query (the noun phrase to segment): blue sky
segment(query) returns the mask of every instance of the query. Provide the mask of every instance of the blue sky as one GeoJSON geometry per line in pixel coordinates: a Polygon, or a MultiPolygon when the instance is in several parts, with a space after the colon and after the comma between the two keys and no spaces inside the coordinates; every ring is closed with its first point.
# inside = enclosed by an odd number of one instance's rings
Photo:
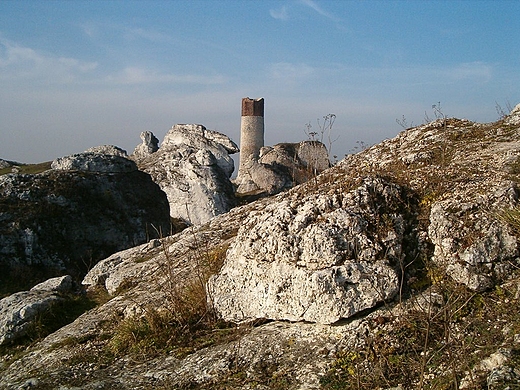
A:
{"type": "Polygon", "coordinates": [[[266,145],[307,139],[304,130],[308,121],[317,130],[316,119],[330,113],[335,113],[333,154],[341,156],[352,151],[358,140],[369,145],[394,136],[403,129],[395,122],[404,115],[408,123],[421,124],[427,114],[433,118],[432,104],[440,103],[445,115],[485,122],[497,120],[496,102],[503,108],[520,103],[520,1],[452,1],[258,0],[124,1],[94,0],[44,1],[0,0],[0,158],[24,162],[39,162],[82,151],[92,146],[113,144],[132,152],[142,131],[150,130],[161,140],[170,127],[177,123],[199,123],[226,134],[239,143],[241,97],[265,97],[266,145]]]}

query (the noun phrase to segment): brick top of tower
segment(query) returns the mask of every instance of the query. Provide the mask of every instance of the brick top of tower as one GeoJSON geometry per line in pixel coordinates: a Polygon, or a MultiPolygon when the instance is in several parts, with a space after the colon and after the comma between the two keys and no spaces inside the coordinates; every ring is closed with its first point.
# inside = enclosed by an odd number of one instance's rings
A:
{"type": "Polygon", "coordinates": [[[259,116],[264,117],[264,98],[255,99],[251,99],[248,97],[242,99],[242,111],[241,116],[259,116]]]}

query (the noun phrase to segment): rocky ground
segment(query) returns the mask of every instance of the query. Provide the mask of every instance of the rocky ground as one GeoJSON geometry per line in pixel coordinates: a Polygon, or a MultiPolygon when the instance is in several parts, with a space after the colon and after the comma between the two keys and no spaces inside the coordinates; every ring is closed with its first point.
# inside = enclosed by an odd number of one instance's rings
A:
{"type": "MultiPolygon", "coordinates": [[[[11,389],[31,388],[40,389],[319,389],[505,389],[520,388],[520,284],[519,259],[520,211],[518,204],[520,173],[520,105],[509,116],[491,125],[456,119],[443,119],[401,132],[398,136],[349,157],[311,181],[283,193],[242,206],[178,234],[117,253],[97,264],[82,281],[89,293],[76,299],[68,292],[71,305],[58,307],[64,315],[76,305],[92,306],[72,322],[44,336],[30,331],[20,343],[1,346],[0,388],[11,389]]],[[[47,324],[43,315],[39,328],[47,324]]]]}

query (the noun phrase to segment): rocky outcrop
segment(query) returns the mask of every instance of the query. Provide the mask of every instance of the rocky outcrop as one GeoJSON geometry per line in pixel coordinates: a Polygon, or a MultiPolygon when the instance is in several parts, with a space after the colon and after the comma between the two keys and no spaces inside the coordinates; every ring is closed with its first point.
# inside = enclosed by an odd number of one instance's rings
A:
{"type": "Polygon", "coordinates": [[[512,270],[519,254],[517,239],[510,227],[497,217],[502,209],[510,209],[516,206],[518,198],[518,191],[514,182],[507,181],[503,182],[499,181],[485,193],[475,197],[476,189],[473,185],[468,185],[464,192],[461,191],[462,198],[441,200],[434,203],[431,209],[428,232],[435,249],[432,260],[448,273],[455,281],[466,285],[474,291],[482,291],[493,287],[497,280],[503,280],[512,270]]]}
{"type": "Polygon", "coordinates": [[[98,263],[83,281],[90,294],[101,290],[110,295],[98,306],[16,356],[6,354],[0,358],[0,388],[94,388],[291,389],[376,388],[396,389],[421,388],[515,388],[519,386],[520,332],[520,282],[518,240],[520,233],[518,187],[520,180],[520,129],[511,116],[490,125],[455,119],[440,120],[408,130],[345,160],[308,182],[277,195],[233,209],[178,234],[116,253],[98,263]],[[208,267],[215,273],[206,290],[193,288],[202,282],[208,267]],[[222,317],[238,322],[232,325],[214,317],[213,304],[222,317]],[[196,304],[207,303],[197,317],[190,316],[196,304]]]}
{"type": "Polygon", "coordinates": [[[33,329],[39,316],[46,312],[53,305],[60,301],[65,300],[58,294],[71,291],[72,287],[72,278],[68,274],[67,276],[59,277],[48,280],[35,286],[29,291],[18,292],[0,300],[0,345],[11,343],[20,338],[26,335],[29,330],[33,329]]]}
{"type": "Polygon", "coordinates": [[[257,159],[253,157],[242,161],[242,172],[239,178],[234,181],[236,188],[237,195],[260,194],[273,195],[292,187],[291,175],[286,167],[282,165],[271,165],[259,163],[257,159]]]}
{"type": "Polygon", "coordinates": [[[0,169],[4,169],[10,167],[15,164],[13,162],[1,159],[0,160],[0,169]]]}
{"type": "Polygon", "coordinates": [[[156,152],[159,148],[159,141],[152,132],[146,131],[141,133],[140,137],[143,142],[134,149],[133,155],[137,157],[144,157],[156,152]]]}
{"type": "Polygon", "coordinates": [[[208,283],[209,296],[213,297],[213,306],[226,321],[240,322],[260,318],[296,321],[308,321],[329,324],[375,306],[380,302],[392,299],[398,291],[399,286],[398,275],[392,265],[397,263],[403,250],[404,233],[406,228],[406,209],[392,208],[392,204],[407,204],[401,188],[381,180],[366,179],[356,188],[344,194],[337,193],[305,196],[301,198],[291,196],[266,208],[262,213],[254,213],[243,223],[233,246],[229,249],[225,263],[220,273],[208,283]]]}
{"type": "MultiPolygon", "coordinates": [[[[364,152],[361,169],[379,171],[394,176],[394,180],[406,180],[407,184],[421,198],[420,203],[429,210],[427,236],[434,248],[431,260],[452,278],[475,291],[484,291],[504,279],[518,263],[519,251],[517,237],[514,230],[514,220],[508,220],[507,215],[513,215],[518,207],[518,184],[514,176],[518,173],[517,165],[520,160],[520,145],[516,139],[517,128],[511,127],[510,120],[515,117],[513,115],[495,124],[486,125],[455,119],[440,120],[405,131],[396,137],[364,152]]],[[[360,160],[348,159],[340,164],[346,169],[352,169],[360,160]]]]}
{"type": "Polygon", "coordinates": [[[140,154],[133,156],[140,169],[150,174],[154,180],[167,195],[170,206],[170,213],[173,218],[180,218],[191,224],[202,224],[215,216],[229,211],[235,204],[234,189],[229,179],[234,169],[234,162],[229,155],[238,152],[238,147],[225,135],[205,128],[204,126],[191,124],[185,125],[178,124],[172,127],[165,137],[159,149],[154,153],[148,155],[140,154]]]}
{"type": "Polygon", "coordinates": [[[128,156],[127,152],[125,150],[114,145],[100,145],[102,146],[97,146],[90,148],[85,151],[85,153],[94,153],[104,155],[111,155],[128,158],[128,156]]]}
{"type": "Polygon", "coordinates": [[[51,169],[66,171],[81,171],[94,172],[115,173],[132,172],[137,170],[136,164],[127,158],[126,151],[114,146],[109,145],[92,148],[83,153],[76,154],[56,159],[51,164],[51,169]]]}
{"type": "Polygon", "coordinates": [[[330,167],[330,163],[328,153],[324,144],[317,141],[303,141],[299,143],[283,143],[272,146],[262,147],[258,158],[253,156],[243,161],[241,171],[235,182],[238,194],[257,193],[264,193],[272,195],[307,181],[330,167]]]}
{"type": "Polygon", "coordinates": [[[505,124],[513,126],[517,126],[520,125],[520,104],[517,104],[513,109],[509,115],[505,118],[505,124]]]}
{"type": "Polygon", "coordinates": [[[55,169],[39,174],[12,174],[0,176],[0,263],[3,271],[0,277],[1,293],[6,293],[29,287],[42,280],[65,273],[80,277],[99,260],[119,250],[131,247],[158,236],[158,231],[165,235],[169,233],[170,226],[169,209],[166,196],[146,173],[138,171],[134,162],[119,156],[93,153],[84,153],[55,161],[55,169]]]}

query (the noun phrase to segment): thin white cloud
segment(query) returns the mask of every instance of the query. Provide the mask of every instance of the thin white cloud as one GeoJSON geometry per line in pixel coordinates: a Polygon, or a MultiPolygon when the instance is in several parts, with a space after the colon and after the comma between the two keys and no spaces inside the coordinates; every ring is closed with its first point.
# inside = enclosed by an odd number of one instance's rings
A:
{"type": "Polygon", "coordinates": [[[175,40],[171,36],[152,29],[145,29],[140,27],[138,28],[125,28],[123,29],[127,37],[131,39],[139,38],[147,40],[151,42],[157,43],[162,42],[171,42],[175,40]]]}
{"type": "Polygon", "coordinates": [[[493,75],[493,68],[491,65],[481,62],[473,62],[469,63],[462,63],[450,68],[445,71],[446,76],[454,80],[466,80],[470,79],[476,81],[482,82],[486,82],[490,81],[493,75]]]}
{"type": "Polygon", "coordinates": [[[193,84],[208,85],[223,84],[227,79],[221,75],[208,75],[186,74],[182,75],[161,73],[137,67],[127,67],[118,73],[107,77],[107,81],[111,83],[126,85],[149,84],[161,83],[166,84],[193,84]]]}
{"type": "Polygon", "coordinates": [[[289,19],[289,17],[287,7],[288,6],[284,5],[283,6],[277,9],[270,9],[270,15],[275,19],[284,21],[289,19]]]}
{"type": "Polygon", "coordinates": [[[341,20],[331,13],[324,10],[316,1],[312,0],[300,0],[300,3],[310,8],[322,16],[323,16],[335,22],[339,22],[341,20]]]}
{"type": "Polygon", "coordinates": [[[98,23],[90,22],[83,22],[85,23],[80,23],[76,24],[83,32],[86,35],[91,38],[96,38],[99,34],[99,25],[98,23]]]}
{"type": "Polygon", "coordinates": [[[54,83],[69,82],[82,74],[87,73],[97,68],[97,62],[88,62],[79,60],[74,58],[54,56],[39,52],[31,48],[22,46],[0,36],[0,69],[2,69],[0,78],[12,80],[13,79],[34,79],[43,80],[48,83],[54,83]]]}
{"type": "Polygon", "coordinates": [[[296,63],[281,62],[277,63],[269,64],[269,74],[271,78],[289,81],[295,81],[307,78],[314,73],[314,68],[304,63],[296,63]]]}

